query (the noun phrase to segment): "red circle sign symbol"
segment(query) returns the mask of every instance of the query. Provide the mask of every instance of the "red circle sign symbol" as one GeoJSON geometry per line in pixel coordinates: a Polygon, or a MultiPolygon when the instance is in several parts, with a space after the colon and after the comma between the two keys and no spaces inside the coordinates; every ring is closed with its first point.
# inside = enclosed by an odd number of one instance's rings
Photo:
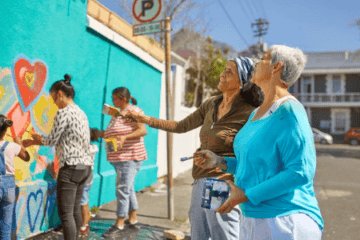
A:
{"type": "Polygon", "coordinates": [[[152,21],[158,17],[161,12],[161,0],[139,0],[135,0],[133,4],[133,9],[132,7],[133,14],[133,18],[134,16],[135,20],[141,23],[147,23],[152,21]],[[148,9],[144,9],[150,11],[152,11],[147,15],[149,16],[143,16],[143,14],[144,10],[141,8],[146,7],[144,8],[149,7],[151,6],[155,6],[148,9]]]}

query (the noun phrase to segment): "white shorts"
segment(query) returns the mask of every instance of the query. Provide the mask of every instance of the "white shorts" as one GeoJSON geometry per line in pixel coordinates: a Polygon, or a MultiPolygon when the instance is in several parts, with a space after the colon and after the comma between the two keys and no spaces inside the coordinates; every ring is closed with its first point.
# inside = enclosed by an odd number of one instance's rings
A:
{"type": "Polygon", "coordinates": [[[273,218],[254,218],[244,217],[242,214],[240,217],[240,240],[298,240],[320,240],[322,236],[322,231],[319,226],[312,218],[305,214],[301,213],[291,214],[291,215],[273,218]]]}

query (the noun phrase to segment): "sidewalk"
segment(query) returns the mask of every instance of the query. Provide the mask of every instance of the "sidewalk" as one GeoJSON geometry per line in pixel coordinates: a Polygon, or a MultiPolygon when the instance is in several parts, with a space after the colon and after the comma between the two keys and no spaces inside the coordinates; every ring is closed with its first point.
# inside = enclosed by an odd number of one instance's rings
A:
{"type": "MultiPolygon", "coordinates": [[[[174,221],[167,219],[168,214],[167,193],[167,187],[166,182],[162,183],[160,180],[152,186],[145,189],[137,193],[137,197],[139,205],[138,214],[138,219],[141,229],[138,231],[125,230],[123,235],[114,239],[139,240],[152,239],[156,240],[165,239],[163,236],[163,231],[169,229],[182,231],[186,237],[185,239],[190,239],[190,225],[188,217],[188,213],[191,191],[191,183],[193,182],[192,171],[190,169],[173,180],[174,214],[174,221]]],[[[82,239],[102,239],[101,235],[112,225],[114,224],[116,217],[116,200],[102,206],[99,212],[96,213],[96,217],[92,219],[90,226],[90,232],[89,236],[82,239]]],[[[63,239],[62,232],[50,231],[45,233],[27,239],[39,240],[52,239],[63,239]]]]}
{"type": "Polygon", "coordinates": [[[351,146],[347,144],[336,144],[328,145],[316,144],[316,149],[317,155],[328,155],[336,157],[355,158],[360,158],[360,146],[351,146]]]}

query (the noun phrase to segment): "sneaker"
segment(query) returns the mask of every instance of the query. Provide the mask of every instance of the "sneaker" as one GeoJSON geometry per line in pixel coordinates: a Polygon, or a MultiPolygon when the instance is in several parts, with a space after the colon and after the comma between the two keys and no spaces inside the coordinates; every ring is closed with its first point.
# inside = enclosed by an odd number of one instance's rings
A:
{"type": "Polygon", "coordinates": [[[139,227],[138,222],[132,223],[130,223],[129,219],[126,219],[125,222],[125,224],[127,224],[129,229],[138,230],[140,229],[140,225],[139,227]]]}
{"type": "Polygon", "coordinates": [[[101,235],[105,238],[114,237],[118,235],[125,230],[123,229],[119,229],[118,226],[114,225],[112,226],[104,233],[101,235]]]}
{"type": "Polygon", "coordinates": [[[84,230],[81,229],[83,228],[80,229],[79,234],[85,236],[89,234],[90,230],[90,226],[88,224],[84,230]]]}

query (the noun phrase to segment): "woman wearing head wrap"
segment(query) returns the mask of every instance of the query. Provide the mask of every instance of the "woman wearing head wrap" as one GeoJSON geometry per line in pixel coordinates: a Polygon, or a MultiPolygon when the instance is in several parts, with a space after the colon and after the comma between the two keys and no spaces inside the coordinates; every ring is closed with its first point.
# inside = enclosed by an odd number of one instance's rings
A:
{"type": "Polygon", "coordinates": [[[257,65],[252,81],[261,88],[265,95],[264,103],[250,115],[249,120],[236,136],[234,142],[234,150],[236,158],[218,156],[210,151],[200,151],[204,156],[195,158],[195,164],[204,168],[217,166],[227,172],[235,174],[235,183],[229,182],[231,190],[229,198],[216,212],[227,213],[239,204],[242,212],[240,230],[241,240],[290,239],[297,239],[320,240],[322,235],[323,221],[314,192],[313,183],[316,166],[316,156],[313,136],[304,107],[288,92],[288,88],[298,79],[306,64],[306,57],[301,50],[274,44],[257,65]]]}
{"type": "MultiPolygon", "coordinates": [[[[147,124],[151,127],[171,132],[180,133],[187,132],[201,126],[200,134],[201,150],[210,150],[221,156],[234,157],[233,145],[233,141],[236,134],[246,123],[251,112],[263,102],[263,96],[261,90],[248,80],[254,67],[252,59],[246,58],[236,58],[228,61],[224,71],[220,76],[220,81],[217,88],[222,91],[222,95],[216,96],[207,100],[193,113],[181,121],[176,121],[162,120],[136,113],[127,114],[138,121],[147,124]]],[[[239,239],[239,228],[240,211],[237,207],[227,214],[220,215],[209,209],[201,208],[201,202],[202,186],[205,178],[211,178],[220,177],[224,179],[233,180],[233,176],[227,173],[223,173],[220,168],[202,169],[194,165],[193,168],[193,177],[195,180],[193,184],[189,214],[191,226],[191,238],[194,240],[202,240],[210,238],[214,240],[223,239],[239,239]]]]}

